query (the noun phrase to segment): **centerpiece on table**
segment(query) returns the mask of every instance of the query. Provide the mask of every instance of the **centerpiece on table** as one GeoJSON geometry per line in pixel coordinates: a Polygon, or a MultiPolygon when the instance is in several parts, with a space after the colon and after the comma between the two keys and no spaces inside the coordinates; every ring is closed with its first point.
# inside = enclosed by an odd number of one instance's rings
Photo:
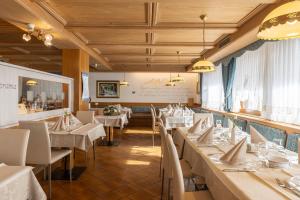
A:
{"type": "Polygon", "coordinates": [[[108,106],[104,108],[103,113],[105,116],[113,116],[120,115],[120,112],[116,106],[108,106]]]}

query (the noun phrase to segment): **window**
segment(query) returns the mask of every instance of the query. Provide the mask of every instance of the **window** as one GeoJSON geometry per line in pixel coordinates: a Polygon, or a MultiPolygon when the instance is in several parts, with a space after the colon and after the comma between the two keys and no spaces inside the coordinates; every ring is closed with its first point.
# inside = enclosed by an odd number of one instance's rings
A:
{"type": "Polygon", "coordinates": [[[232,92],[233,100],[233,112],[240,112],[241,110],[258,111],[262,110],[263,86],[263,79],[265,64],[265,48],[266,47],[262,46],[258,49],[253,51],[248,51],[241,56],[236,59],[236,69],[234,79],[232,92]]]}
{"type": "Polygon", "coordinates": [[[276,121],[288,122],[289,123],[300,124],[300,39],[292,39],[290,40],[267,43],[265,44],[266,50],[265,56],[266,58],[266,66],[264,76],[263,92],[264,92],[262,105],[263,105],[262,113],[263,117],[276,121]]]}
{"type": "Polygon", "coordinates": [[[208,73],[204,73],[203,75],[202,86],[202,106],[206,108],[217,110],[223,110],[224,96],[223,84],[222,77],[222,69],[221,64],[218,66],[216,66],[216,71],[208,73]]]}

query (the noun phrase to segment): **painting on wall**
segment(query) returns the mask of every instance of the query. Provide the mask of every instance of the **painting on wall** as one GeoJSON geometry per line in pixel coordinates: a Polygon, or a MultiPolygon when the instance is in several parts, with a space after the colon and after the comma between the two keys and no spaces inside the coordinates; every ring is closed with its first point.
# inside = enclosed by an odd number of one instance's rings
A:
{"type": "Polygon", "coordinates": [[[96,80],[96,97],[99,98],[119,98],[120,96],[120,81],[103,81],[98,80],[97,82],[96,80]]]}

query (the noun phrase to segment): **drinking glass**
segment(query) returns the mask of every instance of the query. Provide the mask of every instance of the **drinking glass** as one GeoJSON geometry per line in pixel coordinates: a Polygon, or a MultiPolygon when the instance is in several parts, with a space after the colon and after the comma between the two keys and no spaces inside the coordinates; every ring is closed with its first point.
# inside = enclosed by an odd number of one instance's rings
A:
{"type": "Polygon", "coordinates": [[[285,153],[283,145],[283,140],[278,138],[274,138],[273,141],[273,143],[276,145],[274,145],[276,150],[282,153],[285,153]]]}
{"type": "Polygon", "coordinates": [[[267,167],[268,167],[268,161],[267,156],[269,152],[268,144],[266,143],[259,143],[258,146],[258,157],[263,163],[264,161],[267,167]]]}
{"type": "Polygon", "coordinates": [[[216,127],[220,129],[221,127],[222,129],[222,121],[220,120],[216,120],[216,127]]]}

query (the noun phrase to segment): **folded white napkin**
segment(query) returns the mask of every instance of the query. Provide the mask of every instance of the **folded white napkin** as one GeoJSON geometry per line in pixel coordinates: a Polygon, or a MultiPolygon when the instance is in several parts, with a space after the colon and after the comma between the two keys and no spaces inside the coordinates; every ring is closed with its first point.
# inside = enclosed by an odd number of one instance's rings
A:
{"type": "Polygon", "coordinates": [[[194,134],[200,133],[202,130],[202,119],[200,119],[200,120],[196,122],[193,126],[188,129],[188,132],[194,134]]]}
{"type": "Polygon", "coordinates": [[[205,131],[197,140],[198,143],[205,144],[212,144],[213,140],[213,136],[214,128],[213,126],[207,129],[205,129],[205,131]]]}
{"type": "Polygon", "coordinates": [[[167,107],[168,111],[169,110],[173,109],[172,105],[170,103],[167,107]]]}
{"type": "Polygon", "coordinates": [[[174,109],[173,113],[172,114],[173,117],[177,117],[182,116],[183,112],[181,109],[174,109]]]}
{"type": "Polygon", "coordinates": [[[251,143],[256,144],[261,143],[265,143],[267,142],[266,138],[259,133],[254,127],[250,126],[250,131],[251,143]]]}
{"type": "Polygon", "coordinates": [[[71,125],[76,125],[83,124],[77,119],[79,118],[76,118],[72,113],[70,116],[70,125],[73,126],[71,125]]]}
{"type": "Polygon", "coordinates": [[[64,118],[65,117],[61,116],[50,129],[50,130],[55,131],[61,131],[66,130],[65,121],[64,123],[64,118]]]}
{"type": "Polygon", "coordinates": [[[245,161],[246,152],[247,148],[247,144],[246,139],[247,139],[246,137],[243,139],[234,146],[220,158],[220,160],[228,164],[233,165],[238,164],[244,161],[245,161]]]}

